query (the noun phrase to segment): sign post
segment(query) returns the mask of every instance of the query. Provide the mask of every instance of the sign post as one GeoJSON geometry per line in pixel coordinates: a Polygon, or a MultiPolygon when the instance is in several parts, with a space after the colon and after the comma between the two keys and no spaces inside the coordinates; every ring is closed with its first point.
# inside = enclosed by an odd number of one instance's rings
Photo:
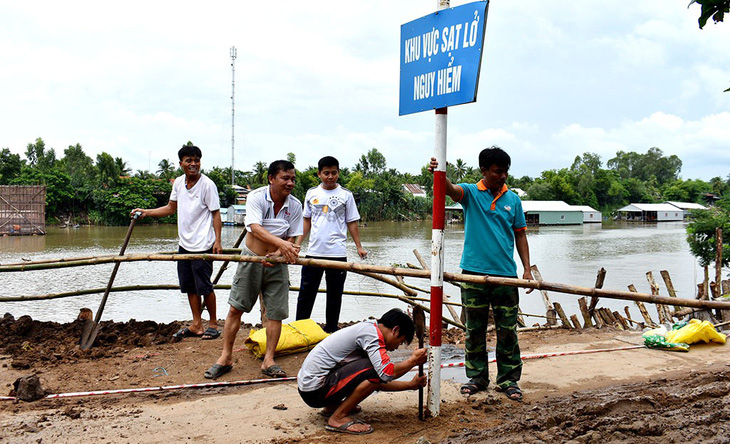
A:
{"type": "Polygon", "coordinates": [[[405,24],[401,28],[400,116],[435,109],[435,131],[434,156],[438,162],[438,167],[434,173],[434,181],[432,231],[431,291],[429,333],[429,354],[428,397],[426,407],[426,416],[439,416],[440,394],[444,252],[445,193],[447,138],[447,107],[476,101],[477,90],[483,47],[488,1],[479,1],[450,9],[450,0],[437,0],[437,12],[405,24]]]}

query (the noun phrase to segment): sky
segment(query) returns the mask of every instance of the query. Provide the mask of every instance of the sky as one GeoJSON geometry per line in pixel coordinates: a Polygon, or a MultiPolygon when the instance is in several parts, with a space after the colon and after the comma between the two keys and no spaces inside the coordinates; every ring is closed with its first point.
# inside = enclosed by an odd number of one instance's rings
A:
{"type": "MultiPolygon", "coordinates": [[[[325,155],[335,155],[343,167],[354,167],[361,156],[376,147],[386,158],[388,167],[417,175],[434,152],[434,112],[428,111],[399,117],[400,25],[436,11],[436,0],[277,2],[223,1],[204,2],[130,1],[121,4],[93,1],[0,1],[0,146],[24,157],[26,146],[40,137],[62,157],[64,148],[78,143],[93,158],[102,151],[124,159],[133,170],[156,171],[162,158],[177,162],[178,147],[190,140],[203,149],[203,168],[230,167],[233,153],[235,169],[250,170],[257,161],[268,163],[294,153],[298,170],[313,166],[325,155]],[[232,126],[232,77],[230,47],[238,49],[235,64],[235,119],[232,126]]],[[[699,5],[687,6],[689,0],[593,1],[492,0],[489,7],[477,102],[449,108],[447,159],[476,166],[479,150],[492,145],[503,147],[512,157],[511,175],[537,177],[542,171],[569,167],[577,155],[597,153],[605,163],[619,151],[645,152],[653,146],[683,159],[682,179],[705,179],[730,176],[730,92],[722,92],[730,86],[730,21],[698,28],[699,5]]],[[[468,2],[451,1],[452,8],[468,2]]]]}

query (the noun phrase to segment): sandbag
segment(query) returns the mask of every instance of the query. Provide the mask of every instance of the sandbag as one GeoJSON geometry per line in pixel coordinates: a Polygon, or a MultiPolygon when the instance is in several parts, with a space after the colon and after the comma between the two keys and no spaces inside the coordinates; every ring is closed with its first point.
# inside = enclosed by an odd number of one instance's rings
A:
{"type": "Polygon", "coordinates": [[[710,322],[697,319],[692,319],[685,326],[671,331],[667,333],[666,337],[668,342],[679,342],[689,344],[703,342],[707,343],[714,342],[721,344],[726,344],[726,335],[718,332],[710,322]]]}
{"type": "Polygon", "coordinates": [[[663,326],[646,331],[641,335],[644,339],[644,345],[648,348],[670,351],[687,352],[689,351],[689,345],[685,343],[669,341],[667,338],[667,329],[663,326]]]}
{"type": "MultiPolygon", "coordinates": [[[[286,324],[282,324],[282,329],[280,338],[276,348],[275,356],[280,356],[302,352],[310,350],[318,343],[329,335],[312,319],[303,319],[286,324]]],[[[264,358],[266,347],[266,328],[256,330],[251,330],[249,337],[245,339],[244,343],[257,358],[264,358]]]]}

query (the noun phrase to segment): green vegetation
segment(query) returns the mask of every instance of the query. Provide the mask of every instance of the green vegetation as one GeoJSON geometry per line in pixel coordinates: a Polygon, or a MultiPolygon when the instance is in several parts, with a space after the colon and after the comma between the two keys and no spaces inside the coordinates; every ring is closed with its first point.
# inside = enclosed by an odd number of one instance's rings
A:
{"type": "MultiPolygon", "coordinates": [[[[79,144],[65,148],[62,159],[57,159],[55,149],[49,148],[40,138],[26,147],[25,159],[6,148],[0,150],[0,184],[23,185],[47,185],[47,211],[49,222],[60,220],[76,223],[123,225],[127,223],[129,210],[135,207],[153,208],[166,204],[171,190],[171,180],[182,174],[175,160],[163,159],[155,172],[139,171],[132,175],[126,161],[103,152],[94,159],[86,155],[79,144]]],[[[711,193],[723,199],[719,202],[730,209],[730,179],[714,178],[709,181],[679,179],[682,162],[677,156],[665,156],[659,148],[651,148],[645,153],[620,151],[604,165],[599,155],[590,152],[576,157],[571,167],[545,171],[538,177],[509,177],[508,185],[526,190],[528,200],[562,200],[572,205],[589,205],[607,214],[631,202],[659,202],[670,200],[705,203],[706,194],[711,193]]],[[[403,184],[420,184],[430,195],[433,180],[425,161],[418,176],[388,168],[386,158],[378,149],[373,148],[359,158],[354,167],[341,166],[340,183],[355,193],[363,220],[410,220],[428,217],[431,212],[431,198],[417,198],[405,191],[403,184]]],[[[216,167],[203,170],[217,185],[223,208],[235,202],[236,194],[230,185],[232,169],[216,167]]],[[[267,183],[268,162],[257,161],[250,171],[234,171],[235,184],[245,187],[257,188],[267,183]]],[[[447,165],[447,175],[453,183],[476,182],[481,179],[480,170],[461,159],[447,165]]],[[[298,169],[294,195],[302,200],[307,190],[319,183],[316,165],[298,169]]],[[[296,162],[295,153],[289,153],[287,159],[296,162]]],[[[161,222],[175,222],[174,215],[161,222]]]]}

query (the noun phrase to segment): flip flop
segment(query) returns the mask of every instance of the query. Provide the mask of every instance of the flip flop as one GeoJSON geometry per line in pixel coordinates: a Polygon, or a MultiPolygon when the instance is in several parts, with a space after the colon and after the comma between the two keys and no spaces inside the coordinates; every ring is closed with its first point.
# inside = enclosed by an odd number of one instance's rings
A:
{"type": "Polygon", "coordinates": [[[349,430],[349,426],[350,427],[355,424],[366,424],[356,419],[351,421],[350,421],[337,427],[329,425],[330,424],[325,425],[325,429],[328,431],[357,435],[363,435],[368,434],[373,432],[372,426],[368,425],[368,429],[361,431],[357,431],[349,430]]]}
{"type": "Polygon", "coordinates": [[[231,371],[232,369],[232,365],[227,365],[213,364],[204,374],[205,379],[216,379],[221,376],[231,371]]]}
{"type": "Polygon", "coordinates": [[[286,378],[287,376],[286,372],[278,365],[274,364],[265,369],[262,370],[262,374],[274,378],[286,378]]]}
{"type": "Polygon", "coordinates": [[[204,335],[202,334],[197,334],[193,332],[187,327],[186,327],[173,334],[173,338],[181,340],[184,338],[193,337],[201,337],[204,335]]]}
{"type": "Polygon", "coordinates": [[[216,339],[221,336],[221,332],[215,328],[211,327],[210,327],[205,330],[205,331],[201,337],[202,340],[211,340],[216,339]]]}

